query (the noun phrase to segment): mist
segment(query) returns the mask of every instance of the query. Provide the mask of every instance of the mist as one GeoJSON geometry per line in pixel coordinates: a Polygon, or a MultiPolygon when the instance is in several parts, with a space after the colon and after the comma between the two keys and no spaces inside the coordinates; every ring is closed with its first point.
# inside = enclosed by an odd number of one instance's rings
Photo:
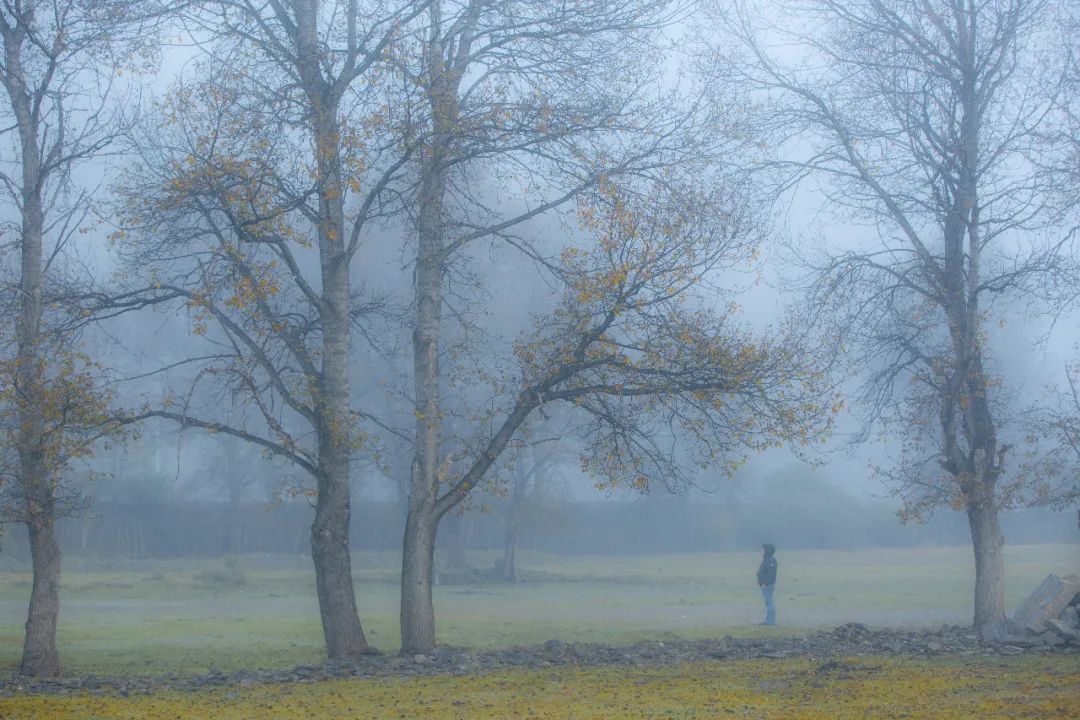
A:
{"type": "MultiPolygon", "coordinates": [[[[709,663],[837,657],[814,671],[829,682],[864,669],[842,658],[943,656],[959,674],[998,654],[1054,664],[1080,649],[1080,334],[1080,261],[1080,78],[1076,8],[1055,0],[959,2],[641,0],[523,3],[513,0],[96,1],[20,4],[0,9],[0,303],[0,672],[0,702],[65,692],[125,687],[191,689],[237,684],[235,692],[309,679],[459,676],[577,666],[670,667],[678,684],[709,663]]],[[[401,714],[438,717],[395,698],[401,714]]]]}

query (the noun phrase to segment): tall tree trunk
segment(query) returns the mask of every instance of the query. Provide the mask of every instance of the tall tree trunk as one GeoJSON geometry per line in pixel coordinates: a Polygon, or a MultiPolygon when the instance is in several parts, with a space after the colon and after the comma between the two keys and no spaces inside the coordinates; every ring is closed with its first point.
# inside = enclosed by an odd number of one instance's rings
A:
{"type": "Polygon", "coordinates": [[[22,220],[20,244],[20,304],[16,322],[17,361],[16,378],[19,388],[17,404],[19,473],[20,488],[24,499],[34,574],[21,667],[24,675],[55,676],[60,670],[55,638],[59,604],[60,551],[56,536],[54,493],[46,463],[45,436],[45,361],[40,348],[44,274],[43,250],[45,217],[42,195],[44,182],[38,126],[31,111],[22,64],[21,47],[24,38],[5,35],[6,87],[12,104],[20,137],[22,220]]]}
{"type": "Polygon", "coordinates": [[[333,660],[370,651],[357,614],[349,550],[350,509],[349,462],[352,445],[352,422],[350,387],[351,322],[350,317],[351,286],[346,241],[339,108],[340,97],[322,74],[322,54],[318,32],[319,0],[304,0],[292,4],[296,25],[297,69],[310,105],[319,185],[319,213],[318,240],[322,286],[323,358],[319,382],[318,415],[319,466],[316,508],[311,537],[320,609],[328,656],[333,660]]]}
{"type": "Polygon", "coordinates": [[[431,587],[436,535],[440,516],[436,510],[441,432],[439,345],[442,303],[441,286],[443,275],[443,205],[447,180],[447,161],[450,151],[457,93],[456,85],[445,71],[441,33],[441,2],[434,0],[430,8],[431,28],[425,51],[425,63],[429,74],[428,101],[432,111],[432,137],[421,161],[416,278],[416,322],[413,333],[413,351],[415,394],[415,454],[411,469],[409,503],[404,536],[400,620],[403,652],[425,653],[435,648],[434,615],[431,587]]]}
{"type": "Polygon", "coordinates": [[[324,346],[319,404],[320,409],[318,494],[311,536],[321,614],[328,656],[337,659],[370,651],[358,617],[352,578],[349,539],[350,520],[349,459],[351,451],[351,429],[349,365],[351,328],[348,314],[350,294],[349,267],[343,248],[344,219],[339,192],[341,173],[335,110],[320,121],[318,139],[321,176],[324,182],[321,200],[322,214],[326,221],[320,231],[320,253],[322,262],[324,346]]]}
{"type": "Polygon", "coordinates": [[[979,628],[989,623],[996,623],[1004,620],[1006,615],[1004,593],[1004,541],[1000,528],[997,508],[983,503],[968,504],[967,511],[973,544],[975,562],[974,625],[979,628]]]}
{"type": "Polygon", "coordinates": [[[438,470],[441,424],[439,397],[438,337],[441,308],[441,284],[440,229],[441,186],[434,200],[431,185],[438,184],[437,179],[425,184],[426,203],[422,200],[420,232],[420,253],[417,275],[417,323],[413,333],[414,367],[416,390],[416,450],[411,472],[409,502],[404,534],[400,620],[403,652],[425,653],[434,647],[434,615],[431,587],[436,534],[439,517],[435,509],[438,487],[438,470]]]}

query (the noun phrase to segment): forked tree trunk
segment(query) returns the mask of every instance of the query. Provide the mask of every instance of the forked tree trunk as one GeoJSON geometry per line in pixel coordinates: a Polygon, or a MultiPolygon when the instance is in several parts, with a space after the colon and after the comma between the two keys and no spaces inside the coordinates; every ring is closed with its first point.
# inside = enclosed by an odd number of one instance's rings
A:
{"type": "Polygon", "coordinates": [[[1004,540],[1000,530],[998,512],[995,507],[981,504],[970,504],[967,509],[975,559],[974,626],[981,627],[987,624],[1000,622],[1005,619],[1004,578],[1004,540]]]}
{"type": "Polygon", "coordinates": [[[56,642],[56,633],[59,610],[59,590],[61,554],[55,531],[55,523],[49,515],[42,514],[28,520],[29,540],[33,571],[33,584],[27,618],[22,660],[20,670],[22,674],[39,677],[53,677],[59,674],[59,660],[56,642]]]}

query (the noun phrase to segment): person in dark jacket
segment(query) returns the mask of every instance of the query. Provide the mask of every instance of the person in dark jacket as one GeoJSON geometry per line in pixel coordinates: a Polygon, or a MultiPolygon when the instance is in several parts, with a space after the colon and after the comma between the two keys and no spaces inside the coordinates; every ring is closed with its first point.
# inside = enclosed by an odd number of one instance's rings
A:
{"type": "Polygon", "coordinates": [[[764,625],[776,625],[776,613],[774,601],[774,595],[778,564],[775,558],[775,546],[766,542],[763,546],[763,558],[757,572],[757,581],[762,593],[766,609],[764,625]]]}

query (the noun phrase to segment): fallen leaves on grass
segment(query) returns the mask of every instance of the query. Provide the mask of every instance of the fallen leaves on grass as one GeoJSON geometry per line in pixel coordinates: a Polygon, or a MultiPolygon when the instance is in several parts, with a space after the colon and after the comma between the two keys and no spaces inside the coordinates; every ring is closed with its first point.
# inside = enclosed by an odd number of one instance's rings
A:
{"type": "Polygon", "coordinates": [[[955,718],[1080,718],[1080,665],[1074,655],[1017,658],[862,659],[708,662],[669,667],[620,668],[616,667],[515,670],[480,676],[379,680],[358,679],[219,690],[188,694],[172,692],[140,697],[67,697],[21,696],[0,698],[0,718],[15,720],[178,720],[254,720],[384,718],[576,718],[678,718],[682,720],[733,717],[810,719],[932,717],[944,720],[955,718]]]}

